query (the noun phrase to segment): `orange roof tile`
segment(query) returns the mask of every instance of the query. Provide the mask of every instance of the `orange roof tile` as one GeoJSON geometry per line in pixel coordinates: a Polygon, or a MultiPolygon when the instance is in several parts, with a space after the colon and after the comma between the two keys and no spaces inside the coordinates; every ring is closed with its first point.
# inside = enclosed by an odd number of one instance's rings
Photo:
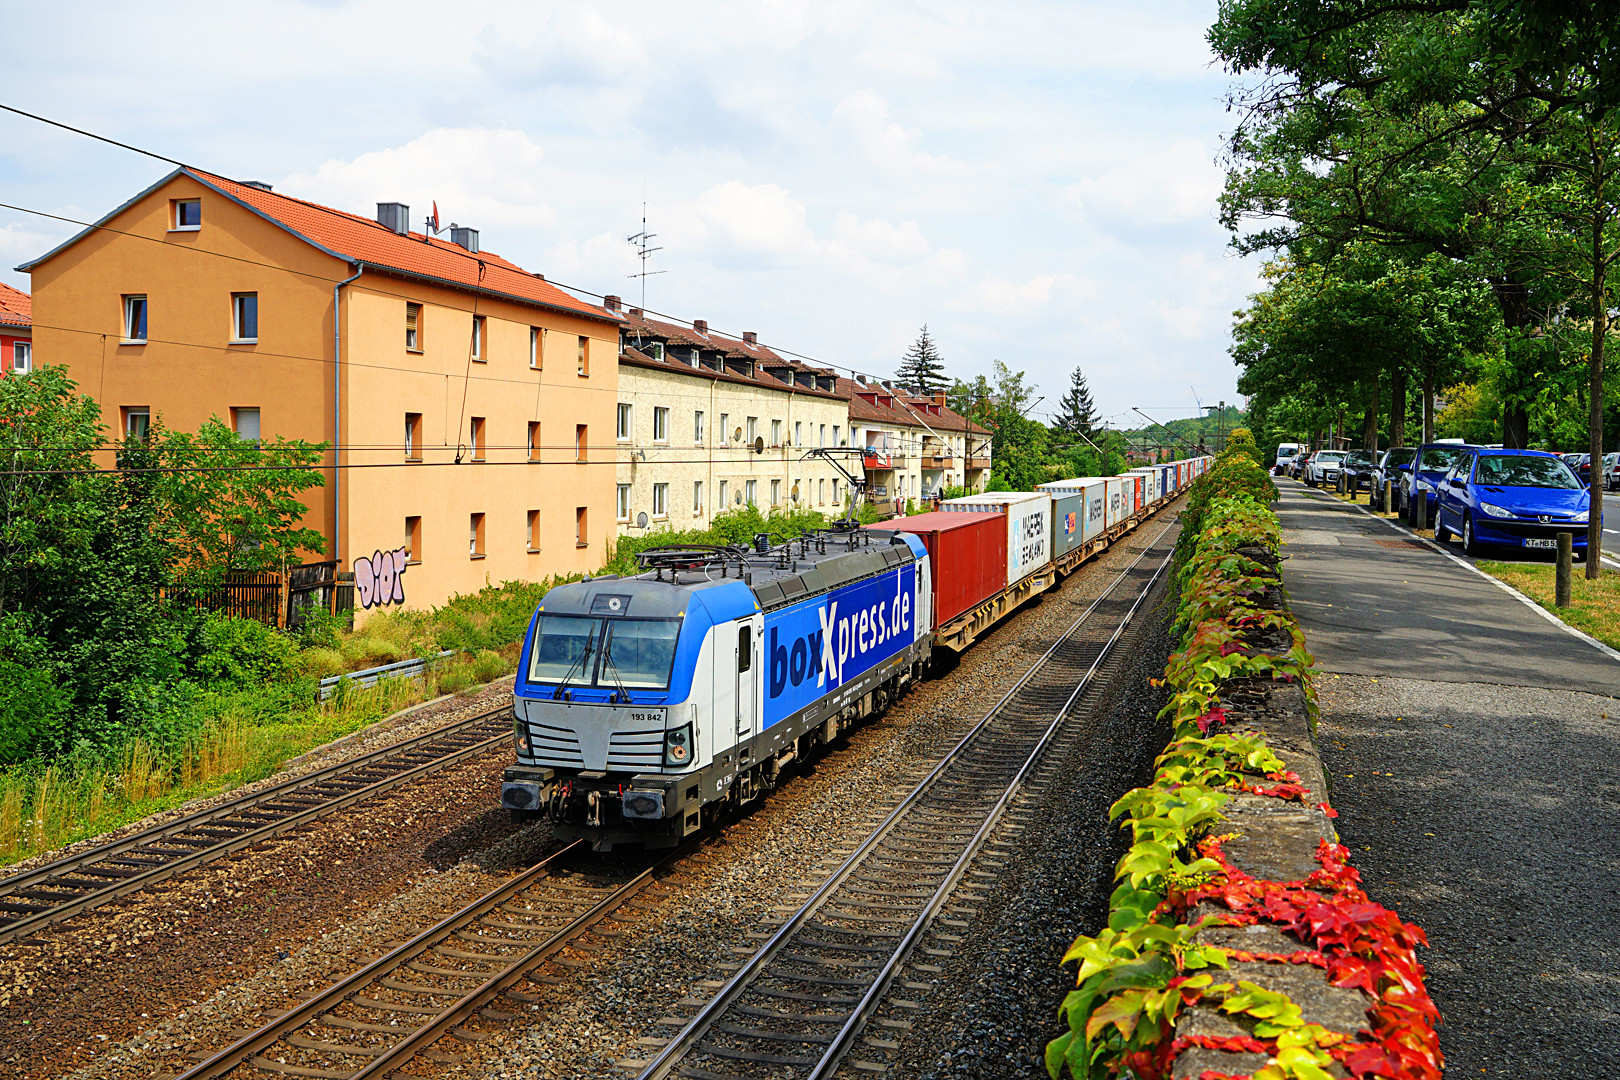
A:
{"type": "Polygon", "coordinates": [[[32,309],[31,296],[27,293],[0,282],[0,324],[16,327],[31,327],[31,313],[32,309]]]}
{"type": "Polygon", "coordinates": [[[392,270],[465,288],[486,290],[517,300],[617,322],[617,317],[568,293],[492,252],[471,253],[458,246],[420,233],[398,234],[374,220],[186,167],[185,174],[246,205],[309,242],[341,258],[386,270],[392,270]]]}

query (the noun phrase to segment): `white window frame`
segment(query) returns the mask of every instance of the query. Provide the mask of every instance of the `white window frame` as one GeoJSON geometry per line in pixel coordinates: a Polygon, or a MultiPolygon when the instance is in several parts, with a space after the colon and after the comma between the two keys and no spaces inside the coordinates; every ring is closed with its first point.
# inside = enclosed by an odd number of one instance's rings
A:
{"type": "Polygon", "coordinates": [[[721,479],[718,483],[718,492],[720,510],[723,511],[727,508],[726,502],[728,494],[729,480],[721,479]]]}
{"type": "Polygon", "coordinates": [[[137,425],[133,422],[138,418],[144,418],[144,424],[140,425],[142,429],[140,441],[144,443],[150,438],[151,416],[150,407],[125,407],[124,412],[125,439],[135,437],[135,429],[137,425]]]}
{"type": "Polygon", "coordinates": [[[782,430],[783,422],[779,419],[771,419],[771,440],[770,445],[774,447],[778,447],[782,445],[782,430]]]}
{"type": "Polygon", "coordinates": [[[819,425],[818,438],[818,447],[826,447],[827,425],[824,423],[819,425]]]}
{"type": "Polygon", "coordinates": [[[529,365],[531,369],[540,370],[542,358],[542,329],[537,327],[530,327],[529,354],[529,365]]]}
{"type": "Polygon", "coordinates": [[[421,353],[422,349],[423,333],[425,318],[425,305],[407,301],[405,305],[405,346],[408,352],[421,353]],[[416,309],[416,324],[414,328],[410,325],[410,315],[412,307],[416,309]]]}
{"type": "Polygon", "coordinates": [[[720,432],[719,445],[724,446],[729,444],[732,438],[730,430],[729,419],[729,413],[720,413],[720,432]]]}
{"type": "Polygon", "coordinates": [[[775,507],[780,505],[781,486],[782,480],[774,478],[770,482],[770,506],[775,507]]]}
{"type": "Polygon", "coordinates": [[[258,407],[234,407],[231,411],[233,428],[239,439],[257,444],[262,440],[262,409],[258,407]],[[253,427],[257,430],[251,435],[244,435],[242,429],[242,421],[246,415],[251,415],[253,419],[253,427]]]}
{"type": "Polygon", "coordinates": [[[258,342],[258,292],[232,293],[232,343],[244,344],[258,342]],[[244,325],[244,301],[252,300],[254,331],[251,336],[243,333],[244,325]]]}
{"type": "Polygon", "coordinates": [[[757,492],[757,481],[750,479],[745,482],[745,497],[744,502],[748,505],[755,505],[755,501],[757,492]]]}
{"type": "Polygon", "coordinates": [[[476,362],[488,362],[485,354],[486,316],[472,316],[471,359],[476,362]]]}
{"type": "Polygon", "coordinates": [[[700,445],[704,444],[705,434],[704,424],[705,418],[705,413],[701,410],[694,410],[694,440],[695,444],[700,445]]]}
{"type": "Polygon", "coordinates": [[[757,436],[758,421],[757,417],[751,416],[746,417],[746,435],[745,440],[748,445],[752,446],[757,436]]]}
{"type": "Polygon", "coordinates": [[[793,445],[802,447],[803,443],[802,438],[802,422],[796,420],[793,425],[793,445]]]}
{"type": "Polygon", "coordinates": [[[616,418],[616,437],[618,441],[630,441],[633,429],[633,413],[631,404],[620,402],[618,406],[616,418]]]}
{"type": "Polygon", "coordinates": [[[174,203],[174,218],[172,222],[170,231],[178,232],[193,231],[200,231],[201,225],[201,199],[176,199],[174,203]],[[181,225],[181,208],[185,206],[197,206],[197,223],[192,225],[181,225]]]}
{"type": "Polygon", "coordinates": [[[653,483],[652,504],[652,517],[660,519],[668,518],[668,482],[663,482],[653,483]]]}
{"type": "Polygon", "coordinates": [[[655,406],[653,410],[653,424],[652,439],[656,442],[669,442],[669,407],[655,406]]]}
{"type": "Polygon", "coordinates": [[[844,445],[841,441],[841,426],[835,424],[833,427],[833,446],[838,447],[844,445]]]}
{"type": "Polygon", "coordinates": [[[13,353],[11,369],[14,373],[27,374],[32,371],[32,354],[31,341],[23,341],[19,340],[13,342],[13,353]]]}
{"type": "Polygon", "coordinates": [[[626,522],[630,520],[631,485],[627,484],[618,484],[616,490],[616,507],[617,521],[626,522]]]}
{"type": "Polygon", "coordinates": [[[150,308],[147,294],[128,294],[123,297],[124,314],[123,327],[124,335],[120,344],[146,344],[149,331],[150,308]],[[142,336],[138,337],[133,336],[135,306],[138,302],[141,306],[142,321],[146,323],[142,336]]]}
{"type": "Polygon", "coordinates": [[[693,511],[694,515],[701,515],[703,507],[703,481],[694,481],[693,492],[693,511]]]}

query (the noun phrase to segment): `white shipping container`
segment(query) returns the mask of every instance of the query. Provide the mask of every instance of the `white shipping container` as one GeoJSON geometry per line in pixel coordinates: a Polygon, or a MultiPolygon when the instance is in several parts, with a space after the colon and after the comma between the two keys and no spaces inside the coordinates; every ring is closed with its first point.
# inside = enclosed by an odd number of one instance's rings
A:
{"type": "Polygon", "coordinates": [[[1040,491],[1024,493],[992,492],[942,501],[941,510],[1003,513],[1007,516],[1008,531],[1006,584],[1010,586],[1041,570],[1051,562],[1052,499],[1050,493],[1040,491]]]}
{"type": "Polygon", "coordinates": [[[1111,528],[1125,520],[1132,512],[1125,506],[1125,481],[1117,476],[1106,480],[1106,509],[1105,526],[1111,528]]]}
{"type": "Polygon", "coordinates": [[[1150,507],[1159,500],[1158,481],[1158,471],[1152,467],[1129,470],[1125,475],[1140,476],[1143,489],[1143,507],[1150,507]]]}

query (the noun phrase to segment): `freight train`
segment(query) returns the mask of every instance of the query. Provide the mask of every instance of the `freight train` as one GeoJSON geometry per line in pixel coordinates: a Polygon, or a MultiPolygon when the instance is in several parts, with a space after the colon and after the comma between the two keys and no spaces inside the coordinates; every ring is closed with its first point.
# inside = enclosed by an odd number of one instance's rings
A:
{"type": "Polygon", "coordinates": [[[1034,492],[985,494],[945,501],[940,510],[861,528],[849,524],[780,543],[761,533],[751,548],[679,544],[640,553],[641,572],[633,576],[605,575],[555,587],[541,601],[526,634],[514,687],[515,764],[503,777],[501,803],[518,819],[548,817],[559,839],[588,838],[599,851],[623,844],[674,845],[726,808],[748,803],[774,787],[785,765],[805,758],[854,724],[883,710],[923,676],[934,648],[960,651],[1011,611],[1133,528],[1203,473],[1210,459],[1194,458],[1137,469],[1120,476],[1059,481],[1034,492]]]}

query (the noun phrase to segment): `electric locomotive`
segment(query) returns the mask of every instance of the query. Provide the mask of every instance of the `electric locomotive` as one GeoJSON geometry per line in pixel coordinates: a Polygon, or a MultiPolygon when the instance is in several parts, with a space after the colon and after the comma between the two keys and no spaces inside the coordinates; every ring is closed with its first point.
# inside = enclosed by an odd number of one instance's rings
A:
{"type": "Polygon", "coordinates": [[[931,649],[932,610],[928,551],[917,537],[848,527],[822,531],[778,545],[762,533],[751,548],[684,544],[642,552],[636,576],[601,576],[550,589],[530,622],[513,688],[517,762],[503,777],[502,802],[517,818],[548,817],[559,839],[589,838],[598,851],[628,843],[670,847],[702,826],[722,808],[752,801],[774,787],[781,769],[862,718],[882,711],[922,674],[931,649]]]}

